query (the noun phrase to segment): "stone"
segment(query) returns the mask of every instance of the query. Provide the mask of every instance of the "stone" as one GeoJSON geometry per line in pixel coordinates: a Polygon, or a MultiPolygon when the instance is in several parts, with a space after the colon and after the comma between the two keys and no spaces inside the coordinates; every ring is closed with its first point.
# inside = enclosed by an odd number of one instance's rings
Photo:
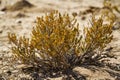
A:
{"type": "Polygon", "coordinates": [[[6,72],[8,75],[9,76],[13,73],[9,70],[6,72]]]}
{"type": "Polygon", "coordinates": [[[24,67],[26,67],[26,65],[24,64],[20,64],[22,65],[17,65],[16,68],[20,69],[24,67]]]}
{"type": "Polygon", "coordinates": [[[114,24],[112,29],[115,30],[116,30],[120,29],[120,22],[115,22],[115,24],[114,24]]]}
{"type": "MultiPolygon", "coordinates": [[[[107,79],[114,80],[114,78],[110,76],[110,74],[105,71],[95,67],[91,67],[91,70],[90,68],[80,67],[76,67],[73,69],[74,73],[75,73],[79,75],[81,75],[85,77],[86,77],[87,80],[92,80],[90,79],[95,80],[103,80],[107,79]],[[92,70],[92,68],[93,68],[93,69],[92,70]]],[[[86,67],[87,67],[87,66],[86,65],[86,67]]],[[[84,80],[84,79],[83,78],[83,80],[84,80]]]]}

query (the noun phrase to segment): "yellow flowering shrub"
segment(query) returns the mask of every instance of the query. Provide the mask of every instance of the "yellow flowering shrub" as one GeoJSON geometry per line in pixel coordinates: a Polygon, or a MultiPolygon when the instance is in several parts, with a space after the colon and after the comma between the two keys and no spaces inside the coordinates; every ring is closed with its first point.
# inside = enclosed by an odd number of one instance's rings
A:
{"type": "Polygon", "coordinates": [[[88,28],[86,27],[84,30],[84,35],[81,35],[81,31],[79,30],[79,26],[75,17],[71,17],[67,14],[62,14],[57,11],[54,11],[44,16],[40,17],[37,18],[37,22],[36,27],[34,27],[31,33],[31,38],[29,39],[24,36],[19,38],[13,33],[9,33],[8,36],[9,39],[13,44],[12,48],[13,54],[15,57],[15,58],[20,60],[25,64],[31,65],[39,67],[42,71],[57,70],[65,70],[69,68],[71,68],[84,62],[86,55],[90,58],[93,56],[95,51],[104,49],[108,43],[112,40],[112,28],[113,22],[109,21],[111,22],[108,24],[104,24],[103,21],[103,17],[98,18],[100,19],[95,19],[95,17],[92,17],[91,26],[92,27],[88,28]]]}

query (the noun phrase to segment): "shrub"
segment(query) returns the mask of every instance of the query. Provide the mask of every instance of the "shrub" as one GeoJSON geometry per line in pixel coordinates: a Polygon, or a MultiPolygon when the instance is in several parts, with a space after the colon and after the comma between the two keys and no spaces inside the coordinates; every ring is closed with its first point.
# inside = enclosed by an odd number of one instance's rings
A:
{"type": "Polygon", "coordinates": [[[92,63],[92,62],[94,63],[100,60],[102,57],[101,58],[102,52],[103,52],[105,47],[106,47],[106,45],[110,43],[113,37],[112,32],[113,22],[110,21],[108,24],[103,23],[106,21],[104,21],[104,17],[100,17],[100,18],[96,20],[95,17],[92,17],[92,21],[91,26],[89,29],[88,27],[84,28],[84,32],[85,38],[82,45],[83,53],[84,53],[81,57],[81,59],[80,57],[82,63],[85,62],[83,63],[87,62],[90,63],[88,62],[92,63]],[[84,60],[87,58],[87,61],[84,60]]]}
{"type": "Polygon", "coordinates": [[[104,0],[103,5],[103,9],[102,14],[104,14],[106,19],[113,22],[116,20],[116,16],[114,12],[114,10],[119,13],[120,12],[117,6],[116,5],[112,5],[111,2],[111,0],[104,0]]]}
{"type": "MultiPolygon", "coordinates": [[[[61,15],[61,14],[56,11],[51,13],[50,14],[40,18],[39,16],[37,19],[37,24],[35,28],[33,28],[32,32],[31,39],[28,39],[24,37],[20,37],[18,40],[15,34],[9,34],[8,36],[11,42],[15,44],[16,45],[12,47],[12,50],[14,55],[25,63],[39,66],[45,66],[42,68],[51,68],[56,69],[56,68],[60,69],[62,68],[66,68],[70,67],[70,65],[67,58],[66,59],[67,55],[72,55],[73,49],[77,51],[77,45],[81,42],[79,42],[81,38],[78,37],[79,35],[78,25],[75,18],[71,19],[68,14],[61,15]]],[[[76,54],[76,52],[73,53],[76,54]]]]}
{"type": "MultiPolygon", "coordinates": [[[[40,68],[41,70],[42,71],[47,72],[51,70],[65,70],[69,68],[71,69],[72,68],[77,65],[79,65],[86,62],[86,57],[90,59],[88,60],[93,60],[92,57],[100,51],[102,52],[105,47],[112,39],[112,34],[111,36],[113,22],[107,23],[109,24],[104,24],[103,17],[101,17],[98,19],[97,19],[94,17],[92,17],[92,21],[91,26],[90,28],[84,28],[84,35],[82,35],[80,29],[79,31],[79,26],[75,17],[71,17],[67,14],[63,14],[63,15],[57,11],[54,11],[49,14],[44,16],[45,17],[38,17],[37,20],[37,24],[35,28],[34,27],[31,34],[31,38],[29,39],[24,36],[19,38],[13,33],[9,33],[8,36],[9,40],[15,45],[12,46],[12,50],[15,57],[16,58],[20,60],[25,64],[36,66],[40,68]]],[[[96,59],[96,58],[97,57],[93,58],[96,59]]],[[[100,59],[99,57],[98,61],[100,59]]]]}

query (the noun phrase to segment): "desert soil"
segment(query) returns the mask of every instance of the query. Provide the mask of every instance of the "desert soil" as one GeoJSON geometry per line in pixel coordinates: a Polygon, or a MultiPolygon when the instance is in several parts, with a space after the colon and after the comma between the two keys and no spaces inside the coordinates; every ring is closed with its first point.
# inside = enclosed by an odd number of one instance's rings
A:
{"type": "MultiPolygon", "coordinates": [[[[59,12],[64,13],[68,13],[71,15],[75,13],[77,16],[78,21],[81,27],[88,25],[90,18],[92,14],[90,13],[82,14],[82,12],[83,12],[89,8],[90,6],[97,7],[101,8],[103,5],[103,0],[27,0],[32,4],[26,3],[19,3],[17,4],[15,3],[21,1],[19,0],[0,0],[0,80],[43,80],[45,80],[40,78],[38,79],[32,79],[31,76],[31,75],[24,73],[21,71],[21,68],[25,66],[24,64],[20,64],[20,62],[16,60],[13,60],[12,56],[12,52],[10,50],[11,45],[10,44],[7,37],[7,33],[9,32],[13,32],[17,34],[18,36],[22,36],[24,35],[27,37],[29,37],[31,33],[30,33],[33,27],[35,27],[36,23],[36,18],[39,17],[40,17],[54,10],[59,10],[59,12]]],[[[109,47],[113,47],[112,51],[110,52],[117,56],[115,57],[117,58],[109,58],[108,61],[110,63],[113,65],[111,68],[98,68],[94,66],[90,66],[96,71],[93,71],[89,68],[81,67],[77,67],[73,70],[78,74],[80,74],[86,77],[86,79],[82,78],[78,80],[120,80],[120,13],[115,12],[115,13],[117,17],[116,24],[114,27],[113,34],[113,38],[112,42],[108,45],[108,49],[109,47]]],[[[112,3],[113,4],[117,5],[120,11],[120,0],[113,0],[112,3]]],[[[64,79],[61,77],[57,77],[55,78],[50,78],[47,80],[51,79],[52,80],[70,80],[68,79],[64,79]]]]}

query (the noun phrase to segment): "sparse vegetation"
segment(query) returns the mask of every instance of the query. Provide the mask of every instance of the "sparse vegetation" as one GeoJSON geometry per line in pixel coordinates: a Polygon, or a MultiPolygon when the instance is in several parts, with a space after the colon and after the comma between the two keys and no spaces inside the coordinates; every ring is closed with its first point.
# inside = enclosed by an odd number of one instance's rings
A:
{"type": "Polygon", "coordinates": [[[102,59],[101,54],[104,49],[108,43],[110,43],[112,39],[112,30],[113,22],[110,21],[109,23],[105,24],[104,25],[104,21],[103,17],[101,17],[98,19],[96,19],[93,15],[91,22],[91,27],[87,28],[89,27],[84,28],[84,35],[82,35],[80,29],[79,31],[79,26],[75,17],[71,18],[68,14],[62,14],[57,11],[55,11],[42,17],[38,17],[37,19],[37,23],[36,27],[34,27],[31,34],[31,38],[29,39],[24,36],[19,38],[14,33],[10,33],[9,32],[8,37],[10,41],[13,45],[12,47],[12,51],[16,59],[17,59],[21,60],[24,64],[33,65],[33,67],[39,67],[41,72],[57,71],[61,70],[63,71],[69,69],[71,69],[76,66],[79,65],[89,62],[91,63],[95,63],[101,59],[102,59]]]}

